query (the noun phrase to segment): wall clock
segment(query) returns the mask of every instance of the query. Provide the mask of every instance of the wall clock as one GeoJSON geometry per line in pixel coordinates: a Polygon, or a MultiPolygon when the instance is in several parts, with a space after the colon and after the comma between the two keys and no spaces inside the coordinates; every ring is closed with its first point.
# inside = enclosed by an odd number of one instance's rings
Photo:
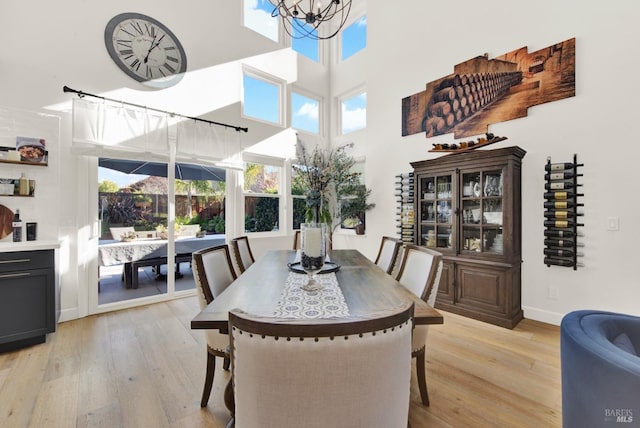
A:
{"type": "Polygon", "coordinates": [[[122,13],[112,18],[105,27],[105,42],[108,53],[121,70],[134,79],[148,86],[156,88],[164,88],[177,84],[182,78],[187,68],[187,60],[184,49],[178,39],[169,28],[153,18],[139,13],[122,13]]]}

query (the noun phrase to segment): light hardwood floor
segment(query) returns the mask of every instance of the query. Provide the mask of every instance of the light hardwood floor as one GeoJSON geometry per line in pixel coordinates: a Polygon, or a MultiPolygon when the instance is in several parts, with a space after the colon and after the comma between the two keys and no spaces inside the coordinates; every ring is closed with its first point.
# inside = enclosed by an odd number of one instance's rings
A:
{"type": "MultiPolygon", "coordinates": [[[[189,329],[190,320],[199,311],[196,296],[169,302],[89,317],[59,324],[57,332],[48,336],[46,343],[14,352],[0,354],[0,427],[224,427],[229,417],[222,399],[222,391],[228,379],[228,372],[223,371],[221,361],[217,365],[213,391],[207,409],[199,407],[205,371],[206,352],[203,332],[189,329]]],[[[559,327],[524,319],[513,331],[444,312],[445,325],[431,327],[427,347],[427,376],[431,407],[422,407],[414,373],[412,377],[410,419],[411,427],[561,427],[561,399],[559,345],[559,327]]]]}

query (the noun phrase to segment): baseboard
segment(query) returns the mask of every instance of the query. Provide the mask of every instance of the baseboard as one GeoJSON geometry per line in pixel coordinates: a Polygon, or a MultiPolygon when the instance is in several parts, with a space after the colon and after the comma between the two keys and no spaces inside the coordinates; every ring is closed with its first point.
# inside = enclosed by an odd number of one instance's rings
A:
{"type": "Polygon", "coordinates": [[[79,317],[79,312],[77,307],[73,308],[72,308],[61,310],[60,315],[58,322],[63,322],[78,319],[79,317]]]}
{"type": "Polygon", "coordinates": [[[524,318],[546,323],[559,326],[564,315],[559,313],[552,312],[530,307],[522,306],[524,313],[524,318]]]}

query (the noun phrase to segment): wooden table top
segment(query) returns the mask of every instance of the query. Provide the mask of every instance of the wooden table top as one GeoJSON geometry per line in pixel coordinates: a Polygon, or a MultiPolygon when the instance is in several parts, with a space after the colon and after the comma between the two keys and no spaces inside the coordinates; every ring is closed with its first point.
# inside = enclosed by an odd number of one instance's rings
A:
{"type": "MultiPolygon", "coordinates": [[[[342,265],[336,276],[349,310],[350,317],[327,319],[281,319],[287,323],[334,323],[349,322],[359,319],[367,319],[383,316],[407,301],[414,301],[414,320],[415,324],[443,324],[443,316],[425,302],[403,287],[393,278],[356,250],[334,250],[330,252],[331,261],[342,265]]],[[[223,292],[191,321],[191,329],[218,329],[225,333],[228,328],[228,311],[236,308],[254,315],[271,316],[280,297],[289,272],[286,264],[294,260],[296,252],[292,250],[272,250],[259,259],[223,292]]]]}

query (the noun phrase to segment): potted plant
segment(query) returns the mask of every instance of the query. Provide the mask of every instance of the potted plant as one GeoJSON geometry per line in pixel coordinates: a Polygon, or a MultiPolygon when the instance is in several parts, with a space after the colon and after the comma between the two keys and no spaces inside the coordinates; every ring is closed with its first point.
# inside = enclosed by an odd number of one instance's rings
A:
{"type": "Polygon", "coordinates": [[[345,187],[339,191],[340,201],[340,211],[341,223],[343,227],[355,229],[356,234],[360,235],[364,233],[365,225],[365,212],[375,207],[375,203],[367,202],[372,189],[367,189],[365,185],[359,184],[352,184],[345,187]]]}
{"type": "Polygon", "coordinates": [[[375,204],[368,203],[367,199],[371,192],[361,181],[361,173],[352,171],[356,162],[353,157],[346,152],[354,145],[348,144],[332,149],[322,149],[316,145],[312,153],[308,151],[299,140],[296,147],[298,164],[293,166],[301,179],[306,189],[306,220],[328,224],[332,231],[347,219],[353,222],[358,218],[357,224],[363,224],[365,211],[373,208],[375,204]]]}

